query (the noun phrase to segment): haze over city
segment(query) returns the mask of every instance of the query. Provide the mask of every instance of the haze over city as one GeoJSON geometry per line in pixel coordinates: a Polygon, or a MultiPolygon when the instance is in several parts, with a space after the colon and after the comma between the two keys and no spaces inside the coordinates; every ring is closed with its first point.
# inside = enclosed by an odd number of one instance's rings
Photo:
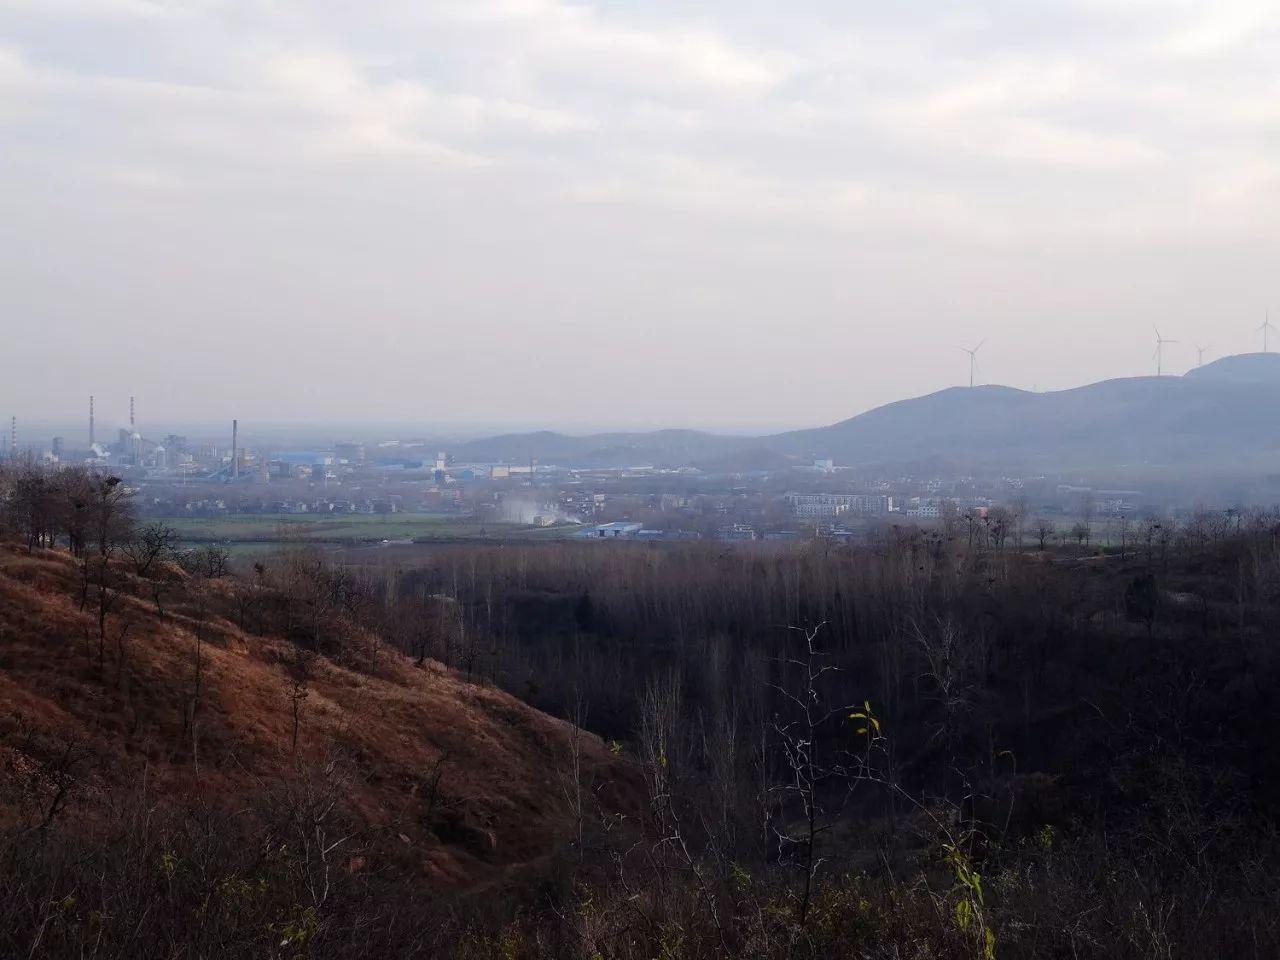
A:
{"type": "Polygon", "coordinates": [[[943,4],[575,3],[547,0],[369,4],[2,0],[0,17],[0,315],[5,335],[0,411],[31,421],[81,422],[88,392],[119,413],[134,393],[169,422],[224,420],[471,423],[528,427],[679,426],[757,430],[829,423],[886,402],[968,382],[967,348],[985,339],[978,379],[1047,391],[1112,377],[1154,374],[1152,323],[1171,339],[1165,372],[1181,373],[1207,356],[1255,351],[1280,255],[1280,89],[1274,54],[1280,42],[1280,10],[1271,2],[1105,4],[1037,2],[958,8],[943,4]]]}

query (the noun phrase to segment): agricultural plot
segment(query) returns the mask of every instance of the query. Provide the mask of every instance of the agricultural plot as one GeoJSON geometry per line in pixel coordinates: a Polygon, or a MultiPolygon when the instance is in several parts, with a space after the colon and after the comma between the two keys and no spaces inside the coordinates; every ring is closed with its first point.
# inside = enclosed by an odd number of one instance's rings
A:
{"type": "Polygon", "coordinates": [[[174,528],[184,542],[265,543],[300,541],[323,543],[342,543],[380,541],[403,542],[425,539],[505,539],[515,537],[546,536],[549,530],[514,524],[480,523],[470,518],[425,514],[351,515],[274,515],[241,514],[218,517],[167,518],[163,521],[174,528]]]}

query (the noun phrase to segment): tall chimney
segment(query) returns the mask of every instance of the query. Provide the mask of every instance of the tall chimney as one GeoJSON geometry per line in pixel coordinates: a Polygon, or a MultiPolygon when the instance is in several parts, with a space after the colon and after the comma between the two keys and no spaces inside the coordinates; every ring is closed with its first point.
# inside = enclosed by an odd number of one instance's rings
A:
{"type": "Polygon", "coordinates": [[[89,403],[89,443],[91,448],[95,442],[94,400],[94,396],[90,394],[89,403]]]}
{"type": "Polygon", "coordinates": [[[239,461],[238,436],[238,420],[233,418],[232,449],[232,479],[238,479],[239,461]]]}

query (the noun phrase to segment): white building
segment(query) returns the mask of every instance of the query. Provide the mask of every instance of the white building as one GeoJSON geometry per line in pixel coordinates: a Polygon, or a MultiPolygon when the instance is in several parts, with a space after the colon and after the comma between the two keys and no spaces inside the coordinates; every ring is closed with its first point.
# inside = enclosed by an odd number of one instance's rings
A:
{"type": "Polygon", "coordinates": [[[941,518],[943,501],[937,498],[917,498],[908,499],[905,514],[908,517],[925,520],[936,520],[941,518]]]}
{"type": "Polygon", "coordinates": [[[893,511],[894,505],[891,497],[878,494],[808,494],[788,493],[785,498],[791,505],[794,515],[798,517],[832,517],[848,514],[866,517],[876,517],[886,515],[893,511]]]}

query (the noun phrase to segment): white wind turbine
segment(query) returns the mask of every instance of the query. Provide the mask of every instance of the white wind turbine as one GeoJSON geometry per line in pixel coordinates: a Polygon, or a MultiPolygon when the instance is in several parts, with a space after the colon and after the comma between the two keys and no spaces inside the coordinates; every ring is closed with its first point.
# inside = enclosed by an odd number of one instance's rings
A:
{"type": "Polygon", "coordinates": [[[1154,327],[1156,336],[1156,350],[1153,358],[1157,360],[1157,376],[1163,376],[1163,349],[1166,344],[1176,344],[1180,341],[1169,339],[1163,337],[1158,329],[1154,327]]]}
{"type": "Polygon", "coordinates": [[[968,354],[970,359],[969,386],[971,390],[975,385],[975,377],[977,369],[977,354],[986,343],[985,339],[972,349],[958,348],[968,354]]]}
{"type": "Polygon", "coordinates": [[[1275,325],[1269,320],[1269,308],[1265,316],[1264,324],[1257,328],[1257,332],[1261,332],[1263,336],[1263,352],[1269,352],[1269,346],[1268,335],[1269,331],[1276,329],[1275,325]]]}

